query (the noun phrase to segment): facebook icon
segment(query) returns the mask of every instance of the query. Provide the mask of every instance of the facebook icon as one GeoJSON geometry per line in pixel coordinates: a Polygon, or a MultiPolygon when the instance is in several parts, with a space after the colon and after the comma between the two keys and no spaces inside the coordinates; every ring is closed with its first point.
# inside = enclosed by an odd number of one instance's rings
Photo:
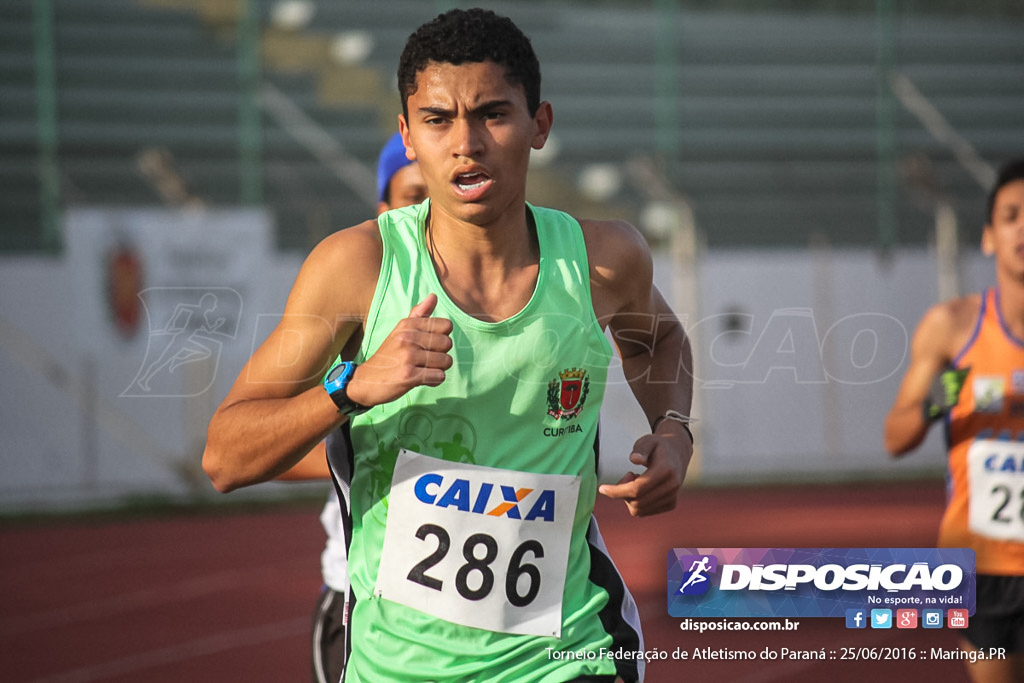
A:
{"type": "Polygon", "coordinates": [[[846,609],[846,627],[849,628],[861,629],[866,628],[866,610],[862,609],[846,609]]]}

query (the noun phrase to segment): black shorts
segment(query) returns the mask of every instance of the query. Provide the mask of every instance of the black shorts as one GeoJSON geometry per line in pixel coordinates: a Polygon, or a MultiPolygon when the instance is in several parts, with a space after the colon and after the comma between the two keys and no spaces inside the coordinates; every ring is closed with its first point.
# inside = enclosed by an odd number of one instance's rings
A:
{"type": "Polygon", "coordinates": [[[1007,654],[1024,653],[1024,576],[996,576],[978,574],[977,579],[977,607],[975,615],[969,618],[968,626],[962,634],[976,649],[1003,648],[1007,654]]]}
{"type": "Polygon", "coordinates": [[[325,587],[318,600],[314,614],[312,634],[312,663],[314,683],[337,683],[340,679],[345,665],[347,654],[345,634],[345,595],[325,587]]]}

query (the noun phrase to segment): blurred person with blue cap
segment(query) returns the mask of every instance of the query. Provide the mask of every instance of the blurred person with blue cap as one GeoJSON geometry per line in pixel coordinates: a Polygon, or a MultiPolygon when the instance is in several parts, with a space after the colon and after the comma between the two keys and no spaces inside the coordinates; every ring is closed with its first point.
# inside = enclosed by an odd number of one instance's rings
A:
{"type": "Polygon", "coordinates": [[[410,160],[406,155],[406,150],[400,133],[396,132],[385,144],[379,156],[377,168],[377,210],[379,214],[392,209],[420,203],[427,198],[427,188],[416,162],[410,160]]]}

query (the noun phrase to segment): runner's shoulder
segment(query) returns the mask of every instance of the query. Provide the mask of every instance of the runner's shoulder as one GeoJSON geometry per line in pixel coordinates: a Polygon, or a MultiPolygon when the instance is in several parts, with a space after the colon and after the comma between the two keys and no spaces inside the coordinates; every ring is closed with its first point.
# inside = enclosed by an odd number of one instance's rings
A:
{"type": "Polygon", "coordinates": [[[327,274],[332,279],[338,278],[360,280],[367,278],[375,282],[380,269],[382,254],[382,243],[376,220],[372,219],[359,224],[333,233],[322,240],[311,252],[303,265],[303,269],[327,274]]]}
{"type": "Polygon", "coordinates": [[[313,249],[307,260],[325,261],[332,265],[338,265],[340,261],[350,266],[361,260],[371,258],[379,263],[382,252],[382,243],[376,219],[371,219],[357,225],[334,232],[326,237],[313,249]]]}
{"type": "Polygon", "coordinates": [[[981,294],[974,293],[935,304],[922,317],[916,336],[920,338],[929,338],[935,343],[941,345],[944,355],[951,359],[967,342],[975,329],[981,306],[981,294]]]}
{"type": "Polygon", "coordinates": [[[347,317],[364,313],[372,297],[380,273],[382,253],[381,242],[375,219],[338,231],[324,238],[310,253],[303,264],[291,292],[288,308],[293,312],[332,317],[340,315],[347,317]]]}

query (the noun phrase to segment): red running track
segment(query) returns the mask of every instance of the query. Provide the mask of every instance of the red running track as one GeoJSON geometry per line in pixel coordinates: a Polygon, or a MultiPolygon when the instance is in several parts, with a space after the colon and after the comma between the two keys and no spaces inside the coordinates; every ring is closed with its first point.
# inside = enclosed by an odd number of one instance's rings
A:
{"type": "MultiPolygon", "coordinates": [[[[179,683],[183,681],[273,683],[309,681],[308,643],[311,610],[320,586],[319,557],[323,541],[315,505],[298,508],[272,507],[261,513],[182,514],[150,519],[48,523],[5,527],[0,533],[4,559],[0,572],[0,680],[10,683],[179,683]]],[[[823,662],[792,659],[654,661],[648,667],[647,683],[667,683],[681,680],[757,682],[774,681],[968,681],[962,662],[952,661],[842,661],[842,648],[887,647],[954,650],[955,633],[947,630],[847,630],[842,619],[802,619],[796,632],[712,632],[701,635],[679,629],[681,620],[667,616],[665,590],[666,555],[671,547],[926,547],[933,544],[943,501],[941,482],[689,489],[675,512],[649,519],[631,520],[618,503],[602,499],[597,512],[607,544],[639,603],[649,650],[684,651],[789,650],[835,652],[837,657],[823,662]]]]}

